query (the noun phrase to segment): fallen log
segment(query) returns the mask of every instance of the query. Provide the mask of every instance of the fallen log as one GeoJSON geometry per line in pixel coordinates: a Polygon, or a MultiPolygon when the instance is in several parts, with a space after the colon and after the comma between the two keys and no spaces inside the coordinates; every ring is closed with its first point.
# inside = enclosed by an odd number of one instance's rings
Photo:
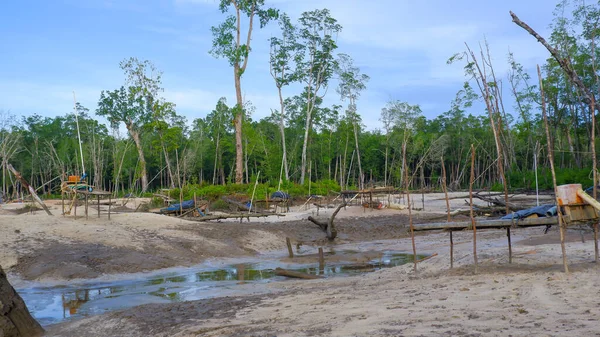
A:
{"type": "Polygon", "coordinates": [[[293,271],[280,268],[276,268],[275,270],[275,274],[279,276],[283,276],[292,278],[309,279],[319,279],[323,278],[322,276],[304,273],[302,272],[293,271]]]}
{"type": "Polygon", "coordinates": [[[285,216],[285,214],[275,213],[255,213],[251,214],[243,213],[238,213],[234,214],[210,215],[202,217],[188,217],[182,218],[186,220],[201,222],[205,221],[216,220],[242,218],[240,219],[247,218],[253,218],[273,216],[285,216]]]}

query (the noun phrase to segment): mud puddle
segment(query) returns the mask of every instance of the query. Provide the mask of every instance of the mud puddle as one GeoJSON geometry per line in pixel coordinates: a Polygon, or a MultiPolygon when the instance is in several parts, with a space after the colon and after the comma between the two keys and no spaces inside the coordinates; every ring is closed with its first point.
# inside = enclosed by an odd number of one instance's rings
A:
{"type": "MultiPolygon", "coordinates": [[[[53,324],[68,319],[74,319],[149,303],[164,303],[196,300],[214,297],[264,293],[273,290],[266,287],[269,282],[281,282],[289,279],[275,275],[274,271],[277,267],[328,277],[354,275],[400,265],[413,261],[413,255],[397,251],[370,252],[346,251],[333,251],[325,252],[326,265],[321,269],[318,261],[313,254],[298,256],[292,260],[264,259],[260,260],[256,259],[217,261],[193,268],[176,268],[167,273],[143,276],[135,280],[105,281],[47,287],[42,286],[17,289],[35,318],[43,325],[53,324]]],[[[424,256],[417,256],[418,260],[424,256]]]]}

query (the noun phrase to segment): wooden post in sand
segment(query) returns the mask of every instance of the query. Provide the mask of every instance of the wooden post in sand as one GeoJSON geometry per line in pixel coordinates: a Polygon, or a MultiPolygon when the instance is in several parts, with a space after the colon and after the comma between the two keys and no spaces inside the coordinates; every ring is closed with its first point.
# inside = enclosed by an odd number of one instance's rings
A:
{"type": "Polygon", "coordinates": [[[450,267],[452,270],[453,266],[453,232],[454,231],[450,230],[450,267]]]}
{"type": "Polygon", "coordinates": [[[403,147],[403,158],[405,187],[406,191],[408,208],[409,222],[411,237],[413,252],[413,264],[414,262],[413,269],[416,275],[417,271],[417,262],[416,258],[417,258],[416,248],[414,234],[414,229],[411,208],[412,206],[410,200],[409,185],[408,172],[408,168],[406,162],[406,142],[404,142],[403,147]]]}
{"type": "Polygon", "coordinates": [[[512,253],[511,236],[511,231],[510,227],[508,227],[506,228],[507,232],[508,243],[509,255],[509,264],[513,263],[512,262],[512,253]]]}
{"type": "MultiPolygon", "coordinates": [[[[442,177],[441,178],[442,188],[444,192],[447,211],[447,222],[451,222],[451,215],[448,195],[446,183],[446,173],[443,156],[441,158],[442,177]]],[[[452,230],[450,230],[450,267],[452,270],[453,266],[453,239],[452,234],[453,236],[452,230]]]]}
{"type": "Polygon", "coordinates": [[[478,269],[477,249],[476,238],[476,223],[474,218],[473,207],[473,186],[475,178],[474,173],[475,153],[475,149],[473,144],[471,144],[471,172],[469,189],[470,205],[470,214],[471,222],[473,233],[473,252],[475,267],[475,273],[477,273],[478,269]]]}
{"type": "Polygon", "coordinates": [[[319,262],[319,269],[322,274],[324,271],[324,265],[325,265],[324,261],[324,257],[323,248],[321,247],[318,248],[319,262]]]}
{"type": "Polygon", "coordinates": [[[556,203],[559,223],[559,229],[563,262],[564,272],[569,273],[566,253],[565,242],[565,223],[559,202],[558,193],[555,170],[554,165],[554,161],[552,141],[550,134],[546,112],[546,107],[544,94],[543,83],[540,68],[538,64],[537,69],[539,80],[541,97],[542,109],[542,114],[546,132],[548,153],[548,158],[550,163],[556,203]]]}
{"type": "Polygon", "coordinates": [[[292,248],[291,241],[289,237],[286,237],[286,241],[288,252],[290,258],[293,258],[294,256],[292,248]]]}

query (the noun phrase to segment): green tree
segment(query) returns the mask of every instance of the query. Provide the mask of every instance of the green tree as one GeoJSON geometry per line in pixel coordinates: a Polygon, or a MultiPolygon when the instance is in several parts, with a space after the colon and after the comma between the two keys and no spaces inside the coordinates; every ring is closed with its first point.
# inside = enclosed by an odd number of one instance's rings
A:
{"type": "Polygon", "coordinates": [[[326,9],[303,12],[299,20],[299,40],[305,47],[303,52],[297,63],[300,79],[305,85],[307,94],[306,115],[304,139],[302,150],[300,183],[304,185],[307,163],[307,151],[309,143],[310,132],[312,125],[312,115],[316,105],[316,101],[324,97],[328,83],[334,73],[335,67],[335,61],[334,52],[337,48],[336,39],[338,33],[342,31],[342,26],[331,16],[329,10],[326,9]]]}
{"type": "Polygon", "coordinates": [[[235,183],[242,183],[243,177],[243,157],[242,134],[243,101],[241,87],[241,78],[247,67],[249,54],[251,50],[250,44],[254,25],[254,20],[255,16],[259,18],[261,28],[265,26],[271,19],[276,19],[278,15],[278,11],[272,8],[264,9],[264,0],[220,0],[219,7],[222,13],[227,13],[232,6],[236,15],[228,15],[223,23],[217,26],[213,26],[211,29],[213,36],[213,45],[211,53],[214,57],[221,57],[227,59],[234,71],[234,83],[235,87],[237,104],[234,109],[236,114],[234,120],[236,143],[236,166],[235,183]],[[242,30],[241,23],[242,14],[248,18],[248,25],[245,30],[242,30]],[[245,43],[242,41],[241,34],[246,33],[245,43]]]}
{"type": "Polygon", "coordinates": [[[275,82],[278,92],[280,104],[279,119],[279,126],[281,135],[282,149],[282,161],[285,180],[289,180],[289,173],[285,135],[285,106],[282,92],[282,88],[298,80],[299,75],[294,67],[294,62],[299,60],[303,46],[297,42],[297,29],[291,22],[290,18],[284,12],[279,19],[279,24],[281,31],[281,38],[273,36],[270,40],[270,72],[275,82]]]}
{"type": "Polygon", "coordinates": [[[357,156],[357,161],[359,172],[359,183],[358,185],[360,189],[364,188],[364,182],[365,178],[363,172],[361,162],[361,157],[359,145],[359,127],[358,123],[359,117],[357,111],[356,102],[360,95],[361,91],[366,90],[366,83],[369,79],[369,76],[360,73],[360,69],[353,65],[353,60],[348,54],[338,54],[338,61],[336,62],[339,81],[339,86],[337,90],[343,100],[348,100],[347,114],[352,122],[355,141],[355,148],[357,156]]]}

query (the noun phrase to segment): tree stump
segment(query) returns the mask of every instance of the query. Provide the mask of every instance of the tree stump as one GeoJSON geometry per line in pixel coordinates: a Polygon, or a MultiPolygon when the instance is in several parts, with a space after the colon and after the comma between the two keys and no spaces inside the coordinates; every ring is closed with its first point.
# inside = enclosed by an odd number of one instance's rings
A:
{"type": "Polygon", "coordinates": [[[0,336],[7,337],[35,337],[43,335],[44,330],[36,320],[31,315],[24,302],[14,289],[10,284],[1,266],[0,267],[0,336]]]}

